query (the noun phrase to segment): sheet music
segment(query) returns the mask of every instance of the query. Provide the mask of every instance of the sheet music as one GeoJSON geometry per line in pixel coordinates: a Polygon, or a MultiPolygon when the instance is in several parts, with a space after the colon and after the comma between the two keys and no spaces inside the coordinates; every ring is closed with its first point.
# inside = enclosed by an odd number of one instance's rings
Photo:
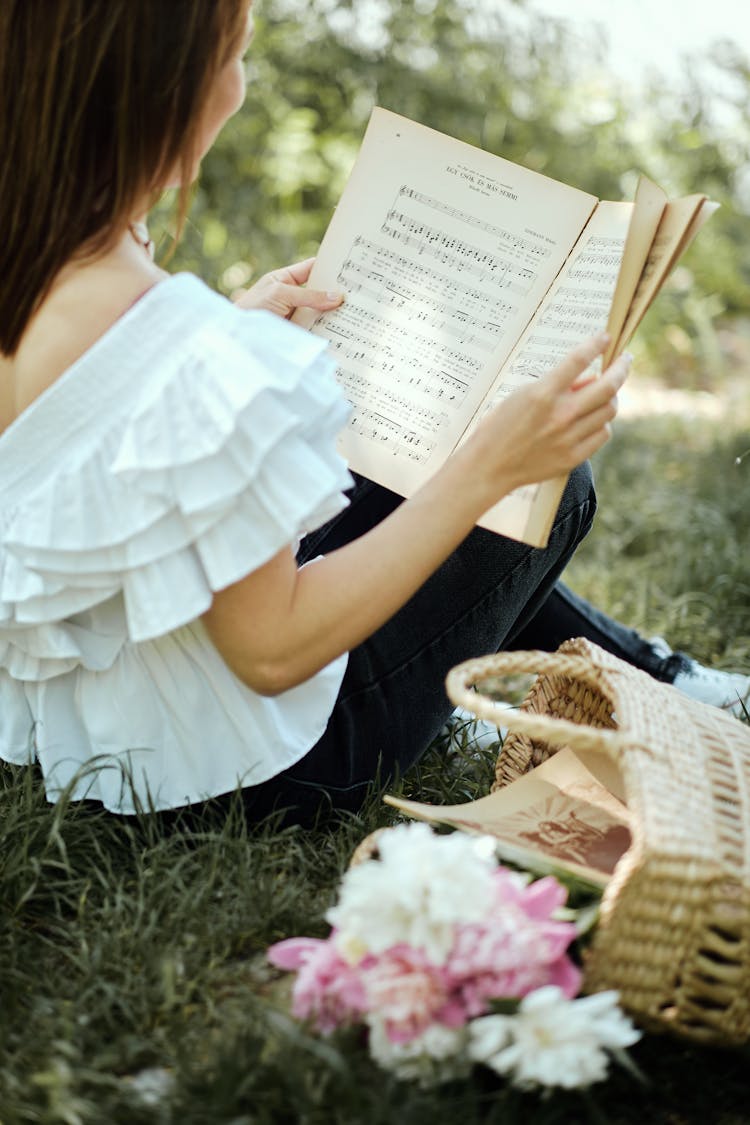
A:
{"type": "Polygon", "coordinates": [[[404,184],[387,212],[375,240],[356,236],[336,279],[348,296],[343,309],[318,317],[311,329],[329,338],[339,364],[338,377],[355,409],[349,426],[359,436],[384,444],[391,453],[426,465],[444,432],[449,431],[490,358],[500,348],[519,312],[518,298],[528,294],[538,278],[537,262],[550,257],[550,249],[478,219],[404,184]],[[499,249],[492,252],[479,245],[479,239],[461,238],[441,225],[446,217],[490,239],[499,249]]]}
{"type": "Polygon", "coordinates": [[[576,346],[595,333],[605,328],[620,265],[633,204],[602,202],[597,208],[566,265],[541,307],[532,325],[520,340],[494,390],[494,396],[505,394],[519,383],[538,378],[557,364],[576,346]]]}
{"type": "Polygon", "coordinates": [[[554,279],[596,202],[592,197],[384,111],[375,111],[359,160],[322,245],[310,284],[345,290],[346,302],[340,309],[318,316],[298,315],[294,318],[329,340],[338,365],[338,377],[354,409],[340,446],[353,468],[408,496],[454,449],[524,327],[554,279]]]}
{"type": "MultiPolygon", "coordinates": [[[[606,326],[633,207],[631,203],[601,202],[596,209],[565,266],[492,387],[474,422],[519,386],[540,377],[557,364],[577,345],[606,326]]],[[[565,482],[561,480],[520,488],[490,511],[482,521],[482,525],[498,530],[501,526],[508,533],[544,538],[549,518],[539,514],[549,510],[550,497],[560,496],[565,482]]]]}

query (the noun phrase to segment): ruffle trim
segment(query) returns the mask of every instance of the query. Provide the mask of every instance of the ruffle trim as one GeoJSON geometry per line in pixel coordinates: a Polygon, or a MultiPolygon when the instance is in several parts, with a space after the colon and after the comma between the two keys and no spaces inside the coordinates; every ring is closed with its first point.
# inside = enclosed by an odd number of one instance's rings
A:
{"type": "Polygon", "coordinates": [[[91,675],[79,667],[72,677],[59,677],[47,683],[20,683],[0,668],[0,758],[17,766],[37,761],[42,769],[48,799],[55,802],[65,790],[72,799],[98,800],[114,813],[129,814],[140,808],[170,809],[243,787],[259,784],[297,762],[324,733],[346,668],[347,656],[340,657],[309,680],[272,699],[257,696],[231,675],[197,621],[167,636],[137,647],[124,645],[109,670],[91,675]]]}
{"type": "Polygon", "coordinates": [[[138,642],[161,636],[198,617],[209,607],[212,595],[265,563],[287,543],[317,527],[347,504],[342,492],[352,484],[345,463],[335,450],[335,439],[350,411],[333,377],[333,365],[319,339],[269,314],[241,312],[222,300],[223,315],[198,328],[150,377],[126,418],[108,427],[85,457],[73,450],[53,481],[7,514],[0,552],[0,663],[17,679],[41,681],[81,664],[90,670],[110,665],[125,638],[138,642]],[[94,644],[79,620],[95,607],[117,604],[121,596],[125,612],[118,645],[110,630],[94,644]]]}

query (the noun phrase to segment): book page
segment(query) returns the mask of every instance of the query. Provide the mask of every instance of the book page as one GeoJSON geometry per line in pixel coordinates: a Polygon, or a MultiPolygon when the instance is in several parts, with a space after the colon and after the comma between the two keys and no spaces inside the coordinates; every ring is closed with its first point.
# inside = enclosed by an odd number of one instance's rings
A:
{"type": "Polygon", "coordinates": [[[342,288],[348,296],[343,307],[330,313],[298,312],[293,319],[330,340],[340,382],[354,409],[339,446],[353,469],[406,496],[426,481],[452,452],[495,377],[567,257],[596,202],[592,196],[388,112],[375,109],[351,177],[320,248],[310,284],[323,289],[342,288]]]}
{"type": "Polygon", "coordinates": [[[606,327],[612,342],[602,358],[602,366],[606,368],[619,353],[624,345],[619,346],[622,329],[630,309],[667,203],[666,193],[646,177],[641,176],[637,187],[632,216],[623,252],[623,256],[606,327]]]}
{"type": "Polygon", "coordinates": [[[637,286],[628,315],[622,328],[616,350],[621,351],[628,343],[673,267],[703,224],[717,210],[718,204],[708,201],[705,195],[693,195],[667,203],[637,286]]]}
{"type": "Polygon", "coordinates": [[[575,875],[599,886],[605,886],[613,872],[617,862],[630,846],[629,813],[625,804],[604,782],[609,780],[622,796],[622,783],[615,765],[607,760],[607,769],[599,769],[593,761],[596,755],[587,756],[586,762],[568,747],[557,752],[545,762],[510,784],[476,801],[450,806],[433,806],[386,795],[385,802],[414,818],[450,825],[466,831],[493,836],[498,842],[498,852],[508,860],[533,871],[559,870],[575,875]]]}
{"type": "MultiPolygon", "coordinates": [[[[588,335],[605,327],[614,338],[600,365],[606,366],[624,349],[677,260],[718,205],[699,195],[668,203],[661,188],[641,176],[634,204],[600,202],[567,264],[499,376],[482,411],[527,378],[547,371],[588,335]]],[[[539,546],[545,546],[567,478],[561,478],[515,491],[482,518],[481,525],[539,546]]]]}
{"type": "MultiPolygon", "coordinates": [[[[583,341],[606,326],[634,207],[632,203],[600,202],[596,208],[563,269],[494,382],[473,423],[521,385],[546,373],[583,341]]],[[[566,481],[565,476],[519,489],[492,508],[479,522],[482,526],[536,546],[545,546],[566,481]]]]}

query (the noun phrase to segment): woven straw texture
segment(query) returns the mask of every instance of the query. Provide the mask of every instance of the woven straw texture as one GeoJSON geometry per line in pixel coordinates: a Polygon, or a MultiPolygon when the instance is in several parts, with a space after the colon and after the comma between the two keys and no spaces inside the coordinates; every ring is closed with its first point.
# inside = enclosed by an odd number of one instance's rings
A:
{"type": "Polygon", "coordinates": [[[585,958],[584,985],[587,991],[618,988],[622,1003],[645,1028],[671,1031],[698,1041],[719,1044],[743,1043],[750,1037],[750,727],[714,708],[692,701],[585,640],[567,641],[556,653],[505,653],[466,662],[451,671],[447,690],[453,702],[510,729],[498,761],[495,788],[511,782],[561,748],[600,750],[615,758],[621,773],[632,821],[632,841],[604,891],[599,922],[585,958]],[[492,700],[472,686],[489,678],[523,671],[537,673],[537,678],[520,709],[498,712],[492,700]]]}

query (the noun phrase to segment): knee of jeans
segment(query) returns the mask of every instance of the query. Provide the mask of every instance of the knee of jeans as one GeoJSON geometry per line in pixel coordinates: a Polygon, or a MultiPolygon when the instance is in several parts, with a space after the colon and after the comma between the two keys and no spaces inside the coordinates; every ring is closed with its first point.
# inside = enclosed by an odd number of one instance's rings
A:
{"type": "Polygon", "coordinates": [[[564,491],[559,510],[559,515],[563,516],[579,508],[588,507],[588,516],[587,523],[593,520],[597,504],[593,476],[590,464],[588,461],[580,465],[571,472],[564,491]]]}

